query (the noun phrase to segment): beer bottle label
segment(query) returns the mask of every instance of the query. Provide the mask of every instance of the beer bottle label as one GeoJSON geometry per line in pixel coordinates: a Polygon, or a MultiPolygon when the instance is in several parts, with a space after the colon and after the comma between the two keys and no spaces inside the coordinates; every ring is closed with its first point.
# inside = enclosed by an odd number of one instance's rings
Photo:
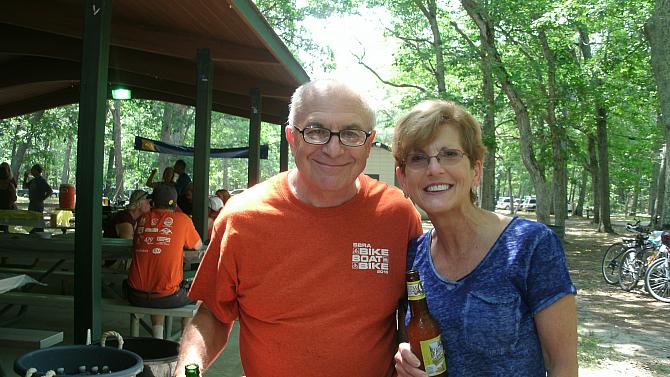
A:
{"type": "Polygon", "coordinates": [[[447,371],[446,362],[440,336],[436,337],[428,340],[420,341],[420,346],[426,373],[430,376],[437,376],[447,371]]]}
{"type": "Polygon", "coordinates": [[[407,282],[407,288],[408,300],[412,300],[412,301],[424,299],[425,297],[424,291],[422,285],[420,281],[416,281],[414,282],[407,282]]]}

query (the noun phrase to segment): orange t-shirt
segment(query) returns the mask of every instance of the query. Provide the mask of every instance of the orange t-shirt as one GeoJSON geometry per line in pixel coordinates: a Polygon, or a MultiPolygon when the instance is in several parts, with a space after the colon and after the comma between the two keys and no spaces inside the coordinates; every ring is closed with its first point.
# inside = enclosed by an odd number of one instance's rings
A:
{"type": "Polygon", "coordinates": [[[184,213],[166,210],[154,209],[140,218],[137,224],[133,241],[134,249],[133,256],[129,272],[128,283],[134,289],[146,292],[152,292],[162,294],[170,294],[176,291],[183,279],[183,254],[184,246],[191,249],[196,245],[200,238],[190,218],[184,213]]]}
{"type": "Polygon", "coordinates": [[[190,298],[202,300],[220,321],[229,323],[240,318],[240,353],[245,373],[248,377],[318,376],[323,377],[355,376],[360,377],[391,376],[395,374],[393,356],[397,348],[395,314],[397,304],[404,294],[406,252],[407,242],[421,234],[420,219],[411,202],[397,189],[362,175],[360,192],[351,200],[337,207],[317,208],[306,205],[294,197],[288,188],[287,173],[283,173],[232,198],[216,221],[212,237],[189,294],[190,298]]]}

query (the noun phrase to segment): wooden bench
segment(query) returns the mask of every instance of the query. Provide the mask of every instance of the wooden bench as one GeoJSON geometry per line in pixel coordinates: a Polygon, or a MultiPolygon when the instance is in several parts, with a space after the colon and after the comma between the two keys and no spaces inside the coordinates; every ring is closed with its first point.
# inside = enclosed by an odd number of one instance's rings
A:
{"type": "Polygon", "coordinates": [[[5,346],[14,346],[36,348],[45,348],[63,342],[63,332],[59,331],[28,329],[6,328],[2,327],[0,330],[0,345],[5,346]]]}
{"type": "Polygon", "coordinates": [[[148,332],[152,332],[151,326],[145,323],[142,317],[145,315],[165,315],[166,317],[164,330],[166,339],[174,339],[180,337],[180,333],[174,334],[172,332],[173,317],[184,318],[192,318],[196,313],[198,306],[197,304],[186,305],[182,307],[166,309],[139,307],[130,305],[126,300],[120,299],[112,299],[102,298],[102,309],[106,312],[128,313],[130,316],[130,326],[131,336],[135,337],[139,336],[139,328],[141,324],[148,332]]]}
{"type": "MultiPolygon", "coordinates": [[[[166,338],[173,339],[178,338],[180,334],[173,334],[172,329],[173,317],[184,318],[192,318],[195,314],[197,310],[197,304],[187,305],[183,307],[164,309],[140,307],[131,305],[125,300],[119,299],[101,298],[101,308],[103,312],[118,313],[126,313],[130,315],[130,326],[131,336],[139,337],[139,329],[141,324],[151,334],[151,326],[147,325],[142,319],[144,315],[166,315],[165,330],[166,338]]],[[[25,292],[7,292],[0,295],[0,303],[23,305],[29,306],[70,307],[74,304],[74,297],[72,296],[49,294],[41,294],[25,292]]]]}

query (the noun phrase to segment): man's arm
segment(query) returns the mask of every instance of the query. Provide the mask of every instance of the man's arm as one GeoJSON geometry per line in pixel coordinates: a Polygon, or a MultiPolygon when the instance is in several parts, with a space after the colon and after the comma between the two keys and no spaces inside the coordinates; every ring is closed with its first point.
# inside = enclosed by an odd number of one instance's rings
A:
{"type": "Polygon", "coordinates": [[[47,182],[46,187],[47,188],[46,190],[44,199],[46,199],[50,197],[53,193],[53,191],[50,185],[47,182]]]}
{"type": "Polygon", "coordinates": [[[226,346],[232,327],[232,323],[225,323],[218,320],[211,311],[209,311],[205,304],[201,303],[196,314],[183,331],[178,360],[173,377],[183,377],[185,374],[184,366],[190,363],[195,363],[199,365],[202,372],[210,366],[226,346]]]}

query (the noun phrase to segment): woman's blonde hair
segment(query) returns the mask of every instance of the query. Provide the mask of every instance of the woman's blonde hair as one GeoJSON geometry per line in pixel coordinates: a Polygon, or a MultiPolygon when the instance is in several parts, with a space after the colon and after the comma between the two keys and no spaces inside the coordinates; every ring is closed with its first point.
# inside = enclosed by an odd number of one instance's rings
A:
{"type": "MultiPolygon", "coordinates": [[[[443,126],[450,125],[455,127],[459,132],[461,145],[470,162],[472,168],[476,161],[482,161],[486,150],[481,138],[481,126],[475,118],[463,108],[454,102],[436,99],[423,101],[416,105],[397,121],[395,128],[393,143],[393,154],[397,165],[404,171],[406,158],[412,152],[422,148],[429,144],[443,126]]],[[[471,199],[474,203],[476,197],[471,192],[471,199]]]]}

